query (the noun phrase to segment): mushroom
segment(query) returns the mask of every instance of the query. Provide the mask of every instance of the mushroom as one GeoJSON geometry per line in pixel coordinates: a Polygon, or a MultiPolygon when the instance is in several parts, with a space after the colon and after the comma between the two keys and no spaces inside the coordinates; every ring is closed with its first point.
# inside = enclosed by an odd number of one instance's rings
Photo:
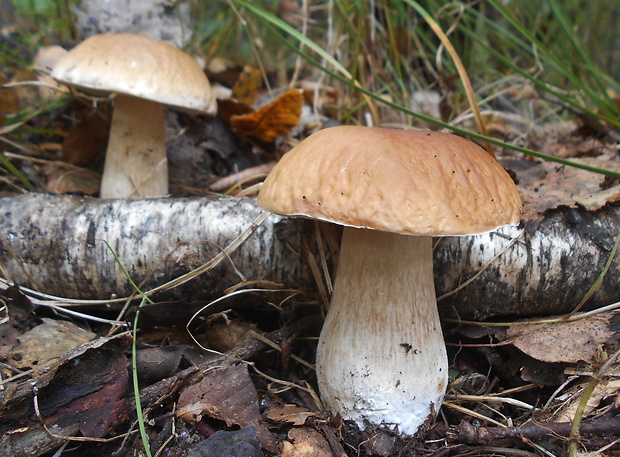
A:
{"type": "Polygon", "coordinates": [[[327,408],[362,427],[368,423],[397,430],[411,436],[424,424],[433,420],[442,402],[448,383],[448,362],[436,302],[433,274],[432,236],[476,234],[519,222],[521,203],[515,184],[500,164],[475,143],[451,134],[427,131],[413,132],[371,127],[342,126],[322,130],[310,136],[284,155],[265,180],[258,198],[259,206],[279,214],[303,216],[344,225],[340,252],[333,293],[317,348],[316,371],[321,398],[327,408]]]}
{"type": "Polygon", "coordinates": [[[62,92],[57,91],[61,86],[52,79],[49,74],[56,62],[66,54],[67,50],[60,46],[55,45],[41,47],[35,55],[33,63],[33,68],[37,73],[37,81],[42,84],[38,88],[39,96],[42,100],[55,99],[60,98],[62,92]]]}
{"type": "Polygon", "coordinates": [[[54,79],[64,84],[96,94],[116,93],[115,104],[100,191],[101,198],[136,198],[165,196],[168,192],[168,177],[165,138],[164,106],[188,112],[211,114],[216,112],[216,104],[209,81],[199,65],[187,54],[165,42],[138,35],[120,33],[96,35],[79,44],[58,61],[51,74],[54,79]]]}

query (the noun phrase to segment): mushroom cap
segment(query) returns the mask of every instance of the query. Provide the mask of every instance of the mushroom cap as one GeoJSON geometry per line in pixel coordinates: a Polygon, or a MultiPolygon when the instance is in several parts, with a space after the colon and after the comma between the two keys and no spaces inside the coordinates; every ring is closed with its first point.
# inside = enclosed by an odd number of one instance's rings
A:
{"type": "Polygon", "coordinates": [[[120,93],[157,102],[176,109],[213,114],[216,110],[216,102],[208,79],[200,67],[189,55],[167,43],[143,36],[125,33],[94,35],[78,45],[57,62],[51,74],[53,78],[62,83],[96,93],[120,93]]]}
{"type": "Polygon", "coordinates": [[[343,225],[417,235],[462,235],[486,232],[504,225],[517,225],[520,217],[521,203],[515,183],[497,161],[475,143],[454,135],[432,131],[411,131],[355,126],[340,126],[318,131],[285,154],[266,179],[258,197],[258,204],[269,211],[281,214],[305,216],[343,225]]]}

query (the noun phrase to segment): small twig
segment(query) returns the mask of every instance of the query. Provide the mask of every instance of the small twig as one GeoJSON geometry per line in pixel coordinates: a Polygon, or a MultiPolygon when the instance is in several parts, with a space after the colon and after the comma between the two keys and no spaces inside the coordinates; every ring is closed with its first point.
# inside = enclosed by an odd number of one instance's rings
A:
{"type": "Polygon", "coordinates": [[[208,190],[215,192],[222,192],[250,179],[265,177],[271,170],[274,166],[276,162],[270,162],[261,165],[245,169],[241,171],[217,180],[208,186],[208,190]]]}
{"type": "Polygon", "coordinates": [[[482,420],[490,422],[502,428],[508,428],[507,426],[493,419],[476,412],[472,410],[451,402],[445,401],[442,405],[452,409],[456,410],[469,416],[472,416],[482,420]]]}
{"type": "Polygon", "coordinates": [[[510,404],[517,407],[529,410],[533,410],[535,408],[533,406],[521,401],[503,396],[489,396],[469,395],[465,395],[458,394],[454,395],[446,395],[445,398],[449,400],[453,400],[485,402],[493,402],[510,404]]]}
{"type": "MultiPolygon", "coordinates": [[[[516,427],[475,427],[468,422],[463,421],[454,429],[457,433],[453,436],[452,440],[462,443],[475,444],[484,444],[493,441],[511,438],[522,439],[538,439],[546,437],[557,436],[569,437],[573,423],[567,422],[538,424],[540,423],[530,423],[516,427]]],[[[616,434],[620,433],[620,418],[612,417],[603,417],[598,419],[581,423],[580,430],[580,434],[591,434],[595,435],[616,434]]]]}

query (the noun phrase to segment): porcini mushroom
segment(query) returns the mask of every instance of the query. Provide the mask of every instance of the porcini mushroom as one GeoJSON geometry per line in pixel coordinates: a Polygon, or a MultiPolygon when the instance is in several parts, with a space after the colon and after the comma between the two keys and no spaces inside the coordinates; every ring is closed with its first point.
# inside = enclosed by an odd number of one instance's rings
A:
{"type": "Polygon", "coordinates": [[[345,225],[332,298],[318,344],[316,365],[319,388],[323,403],[329,410],[357,423],[361,428],[367,423],[397,429],[401,434],[412,435],[427,421],[434,419],[442,402],[448,382],[448,363],[435,297],[432,257],[432,236],[476,234],[519,222],[521,203],[515,184],[499,163],[474,143],[454,135],[436,132],[412,132],[370,127],[344,126],[322,130],[307,138],[286,154],[266,178],[258,198],[259,206],[275,213],[308,217],[345,225]]]}
{"type": "Polygon", "coordinates": [[[158,197],[168,194],[168,175],[165,140],[164,106],[190,112],[213,114],[216,110],[216,104],[209,81],[199,65],[187,54],[165,42],[138,35],[120,33],[96,35],[79,44],[57,62],[51,74],[56,81],[96,94],[116,93],[115,104],[107,150],[100,194],[101,198],[129,198],[158,197]]]}

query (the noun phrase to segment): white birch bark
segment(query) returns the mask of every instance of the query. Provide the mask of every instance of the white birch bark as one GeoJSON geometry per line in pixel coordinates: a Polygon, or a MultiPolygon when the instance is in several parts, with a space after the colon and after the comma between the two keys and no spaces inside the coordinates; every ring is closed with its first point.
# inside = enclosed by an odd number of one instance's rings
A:
{"type": "MultiPolygon", "coordinates": [[[[64,297],[105,299],[113,295],[124,296],[133,292],[102,240],[108,240],[135,281],[139,283],[152,273],[144,288],[155,287],[208,262],[255,220],[261,213],[252,199],[218,198],[132,200],[104,200],[31,193],[21,196],[0,197],[0,270],[17,284],[64,297]]],[[[554,314],[571,311],[594,283],[605,266],[619,229],[620,208],[607,207],[596,212],[565,208],[551,212],[533,233],[524,233],[518,228],[507,228],[499,232],[468,237],[447,237],[440,240],[434,251],[435,286],[438,298],[474,277],[473,281],[453,295],[438,300],[440,315],[482,320],[494,316],[554,314]],[[518,240],[503,250],[520,233],[518,240]]],[[[299,288],[317,289],[304,249],[315,244],[311,222],[272,215],[230,256],[234,266],[249,280],[268,280],[299,288]]],[[[225,261],[215,269],[169,294],[169,298],[207,299],[218,296],[223,289],[242,280],[229,261],[225,261]]],[[[589,308],[620,301],[619,263],[616,258],[601,286],[588,303],[589,308]]]]}

